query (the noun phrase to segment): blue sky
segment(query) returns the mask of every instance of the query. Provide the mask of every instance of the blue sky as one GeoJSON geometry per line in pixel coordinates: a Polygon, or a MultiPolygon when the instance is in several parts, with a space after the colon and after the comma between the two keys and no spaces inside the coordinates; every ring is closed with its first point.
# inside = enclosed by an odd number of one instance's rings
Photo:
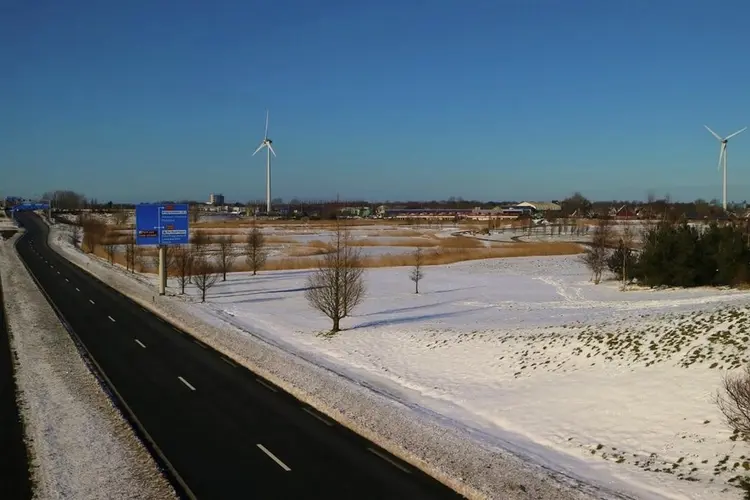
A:
{"type": "MultiPolygon", "coordinates": [[[[6,0],[0,10],[0,194],[29,196],[54,188],[74,189],[101,200],[140,201],[164,198],[205,198],[214,190],[235,201],[264,197],[265,158],[251,155],[262,138],[265,107],[271,108],[270,135],[279,156],[273,164],[273,196],[309,198],[428,199],[456,196],[485,199],[560,199],[577,190],[594,199],[644,199],[648,190],[682,199],[721,197],[721,177],[716,168],[720,144],[703,128],[704,122],[724,136],[750,123],[749,1],[472,0],[413,0],[366,2],[335,0],[214,1],[182,0],[107,2],[96,0],[6,0]]],[[[729,199],[750,199],[750,130],[729,141],[729,199]]]]}

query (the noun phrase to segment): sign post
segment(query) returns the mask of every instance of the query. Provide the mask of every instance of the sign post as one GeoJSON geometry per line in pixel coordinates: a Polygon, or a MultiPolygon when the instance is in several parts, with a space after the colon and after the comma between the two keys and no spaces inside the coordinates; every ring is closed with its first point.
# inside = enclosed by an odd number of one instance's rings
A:
{"type": "Polygon", "coordinates": [[[188,206],[184,204],[142,204],[136,206],[136,245],[142,246],[153,245],[157,246],[159,258],[158,273],[158,289],[160,295],[165,295],[167,282],[167,247],[175,245],[188,244],[189,240],[189,227],[188,206]]]}

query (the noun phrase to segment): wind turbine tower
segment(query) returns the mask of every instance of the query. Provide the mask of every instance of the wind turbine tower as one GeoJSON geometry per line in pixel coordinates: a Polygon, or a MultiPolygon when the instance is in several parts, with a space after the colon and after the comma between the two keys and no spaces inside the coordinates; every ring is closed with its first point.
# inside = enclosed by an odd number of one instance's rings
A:
{"type": "Polygon", "coordinates": [[[271,214],[271,153],[275,158],[276,156],[275,152],[272,147],[272,140],[268,137],[269,115],[268,110],[266,110],[266,117],[264,138],[259,146],[252,155],[253,156],[266,146],[267,150],[267,163],[266,174],[267,178],[266,187],[266,204],[267,214],[271,214]]]}
{"type": "Polygon", "coordinates": [[[723,165],[723,194],[722,203],[723,209],[726,213],[727,207],[727,146],[728,140],[746,130],[749,127],[745,127],[735,132],[724,138],[721,137],[706,125],[703,126],[721,143],[720,150],[719,160],[717,169],[721,170],[723,165]]]}

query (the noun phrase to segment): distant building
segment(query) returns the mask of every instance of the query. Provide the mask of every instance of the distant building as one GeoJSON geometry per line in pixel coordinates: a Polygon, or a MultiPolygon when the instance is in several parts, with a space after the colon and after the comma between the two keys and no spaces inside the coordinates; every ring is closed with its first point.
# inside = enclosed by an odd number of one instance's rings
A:
{"type": "Polygon", "coordinates": [[[530,208],[535,211],[539,212],[554,211],[561,211],[562,207],[558,203],[542,202],[522,202],[515,206],[518,207],[526,207],[530,208]]]}
{"type": "Polygon", "coordinates": [[[217,194],[211,193],[209,197],[209,204],[215,206],[221,206],[225,204],[224,196],[221,194],[217,194]]]}

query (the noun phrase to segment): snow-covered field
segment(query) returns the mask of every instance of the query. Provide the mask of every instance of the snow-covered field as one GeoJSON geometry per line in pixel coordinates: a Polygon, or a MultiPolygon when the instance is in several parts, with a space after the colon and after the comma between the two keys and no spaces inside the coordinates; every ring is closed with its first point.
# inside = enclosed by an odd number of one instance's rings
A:
{"type": "MultiPolygon", "coordinates": [[[[407,268],[384,268],[367,270],[368,298],[343,325],[347,330],[332,338],[315,334],[330,328],[329,322],[307,306],[303,296],[307,271],[262,272],[256,277],[237,272],[210,290],[208,304],[195,303],[193,288],[185,301],[188,310],[209,324],[225,328],[233,326],[352,379],[365,381],[371,388],[496,447],[504,448],[550,469],[640,498],[709,499],[742,497],[736,478],[750,469],[750,449],[727,430],[712,400],[724,371],[747,363],[748,292],[729,290],[618,290],[618,285],[607,281],[595,287],[575,257],[545,257],[483,260],[426,268],[419,295],[414,295],[407,268]]],[[[72,246],[62,244],[69,256],[83,258],[72,246]]]]}
{"type": "Polygon", "coordinates": [[[495,442],[505,442],[596,481],[607,482],[613,477],[628,482],[639,495],[650,492],[670,498],[729,498],[740,494],[727,482],[750,466],[744,444],[733,440],[712,400],[723,370],[746,363],[746,338],[739,336],[746,325],[749,293],[729,290],[620,291],[614,282],[593,286],[574,257],[552,257],[478,261],[428,269],[419,296],[414,294],[405,269],[368,270],[369,298],[344,325],[348,330],[331,339],[314,335],[329,328],[328,321],[310,309],[303,298],[306,272],[265,273],[260,276],[236,275],[212,289],[209,304],[195,304],[196,314],[219,319],[264,336],[296,352],[303,352],[336,371],[353,371],[391,393],[488,435],[495,442]],[[586,463],[581,470],[567,461],[567,457],[586,463]],[[549,455],[544,448],[560,452],[549,455]]]}
{"type": "Polygon", "coordinates": [[[0,243],[0,271],[4,288],[5,304],[19,392],[18,397],[30,461],[34,498],[45,499],[75,499],[176,498],[173,489],[161,474],[156,464],[124,418],[112,404],[81,358],[71,338],[27,272],[13,248],[14,238],[0,243]]]}

